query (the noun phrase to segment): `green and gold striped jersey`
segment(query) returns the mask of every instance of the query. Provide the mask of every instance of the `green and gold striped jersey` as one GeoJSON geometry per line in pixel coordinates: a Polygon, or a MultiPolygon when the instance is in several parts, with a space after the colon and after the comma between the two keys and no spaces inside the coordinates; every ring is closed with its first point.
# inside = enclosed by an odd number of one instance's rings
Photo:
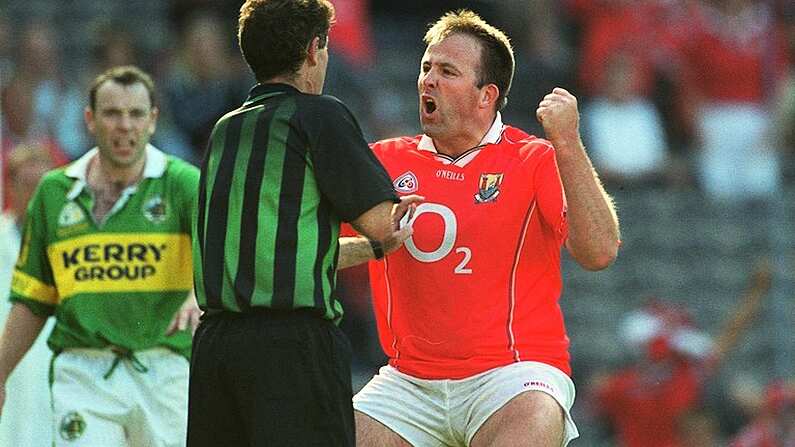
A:
{"type": "Polygon", "coordinates": [[[198,169],[149,145],[146,149],[146,161],[142,179],[135,185],[128,187],[102,222],[95,221],[92,214],[94,198],[86,183],[87,166],[98,150],[93,150],[66,167],[52,171],[43,178],[28,206],[20,255],[12,279],[11,300],[25,304],[38,316],[56,315],[56,323],[47,343],[56,353],[67,348],[101,348],[112,346],[135,351],[160,346],[169,348],[187,357],[190,353],[191,334],[185,330],[166,337],[166,328],[192,288],[192,268],[190,230],[195,206],[199,174],[198,169]]]}

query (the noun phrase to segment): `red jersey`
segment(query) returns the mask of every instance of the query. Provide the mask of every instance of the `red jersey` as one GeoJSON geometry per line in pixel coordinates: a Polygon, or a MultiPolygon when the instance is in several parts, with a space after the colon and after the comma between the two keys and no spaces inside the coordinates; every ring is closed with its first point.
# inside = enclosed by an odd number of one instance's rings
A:
{"type": "Polygon", "coordinates": [[[379,262],[370,262],[371,284],[381,344],[392,366],[412,376],[431,379],[459,379],[514,362],[530,360],[548,363],[570,375],[568,341],[558,300],[561,292],[560,252],[567,233],[564,196],[552,145],[547,141],[528,135],[519,129],[503,125],[499,116],[481,144],[455,159],[437,153],[429,137],[398,138],[375,143],[371,147],[389,173],[399,194],[417,193],[426,197],[412,218],[413,234],[402,247],[379,262]]]}
{"type": "Polygon", "coordinates": [[[678,432],[678,424],[687,413],[695,408],[700,401],[700,395],[703,385],[702,377],[697,366],[685,361],[655,370],[644,370],[640,368],[630,368],[620,371],[608,379],[606,383],[596,391],[596,406],[601,414],[608,418],[615,429],[617,438],[621,447],[679,447],[683,445],[678,432]]]}

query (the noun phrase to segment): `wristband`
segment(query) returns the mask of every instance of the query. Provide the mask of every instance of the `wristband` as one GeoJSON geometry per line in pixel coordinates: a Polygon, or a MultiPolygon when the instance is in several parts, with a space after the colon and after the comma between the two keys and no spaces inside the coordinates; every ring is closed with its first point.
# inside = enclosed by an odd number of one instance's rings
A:
{"type": "Polygon", "coordinates": [[[383,246],[380,241],[375,240],[371,239],[368,239],[374,255],[374,260],[378,260],[382,259],[385,255],[383,248],[383,246]]]}

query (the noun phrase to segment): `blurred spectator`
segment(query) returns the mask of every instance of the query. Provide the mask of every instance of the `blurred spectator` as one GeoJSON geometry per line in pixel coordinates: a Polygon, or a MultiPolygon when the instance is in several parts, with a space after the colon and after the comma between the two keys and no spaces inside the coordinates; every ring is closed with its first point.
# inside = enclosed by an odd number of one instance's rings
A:
{"type": "MultiPolygon", "coordinates": [[[[45,337],[40,337],[25,356],[9,379],[6,386],[6,402],[0,422],[0,445],[7,446],[45,447],[52,445],[52,424],[46,422],[52,418],[49,395],[48,378],[49,364],[52,354],[47,346],[45,337]],[[41,422],[31,422],[34,417],[41,422]]],[[[24,145],[14,148],[7,156],[7,170],[10,177],[10,193],[14,206],[6,212],[0,214],[0,325],[4,325],[11,307],[8,297],[13,267],[16,262],[20,247],[21,228],[26,206],[43,174],[54,166],[49,150],[41,145],[24,145]]],[[[45,330],[51,330],[54,322],[51,318],[45,326],[45,330]]]]}
{"type": "Polygon", "coordinates": [[[711,413],[703,413],[703,392],[706,381],[714,375],[718,367],[734,347],[759,310],[761,302],[770,287],[770,268],[765,264],[760,264],[753,276],[751,286],[719,335],[712,341],[706,334],[695,327],[689,315],[681,308],[655,301],[643,308],[628,315],[623,321],[621,327],[622,336],[629,346],[641,352],[638,362],[607,376],[600,376],[591,384],[593,411],[605,419],[614,428],[619,445],[625,447],[689,447],[697,439],[714,439],[717,435],[710,424],[711,413]],[[703,424],[691,424],[693,414],[707,417],[703,424]]]}
{"type": "Polygon", "coordinates": [[[120,66],[135,65],[141,66],[138,55],[139,51],[134,36],[121,23],[111,22],[98,27],[93,40],[94,46],[92,50],[93,60],[93,68],[90,74],[91,80],[97,74],[114,67],[120,66]]]}
{"type": "Polygon", "coordinates": [[[58,43],[60,39],[55,34],[54,28],[46,23],[33,21],[22,27],[19,36],[14,77],[31,84],[32,90],[32,111],[31,124],[32,128],[52,136],[63,149],[70,159],[75,159],[84,152],[87,142],[83,124],[83,98],[78,90],[66,82],[61,71],[60,58],[58,43]]]}
{"type": "Polygon", "coordinates": [[[671,307],[653,303],[643,310],[632,313],[623,322],[623,336],[630,346],[643,351],[639,362],[608,376],[600,377],[593,382],[594,410],[608,421],[615,431],[618,445],[625,447],[681,447],[685,445],[679,434],[678,426],[688,413],[698,407],[701,401],[703,374],[699,364],[707,355],[711,342],[704,334],[692,327],[686,315],[671,307]]]}
{"type": "Polygon", "coordinates": [[[701,184],[711,198],[728,201],[770,197],[780,186],[779,150],[775,146],[771,104],[786,73],[787,59],[784,42],[769,2],[758,0],[711,0],[702,2],[704,24],[687,42],[683,49],[683,81],[681,95],[691,104],[693,125],[699,139],[698,172],[701,184]]]}
{"type": "Polygon", "coordinates": [[[7,83],[0,93],[0,117],[2,118],[0,134],[2,138],[0,145],[0,163],[3,167],[2,171],[3,209],[14,207],[10,186],[11,178],[8,171],[9,164],[6,160],[10,151],[14,148],[21,145],[39,145],[45,148],[56,166],[69,161],[67,156],[45,126],[35,120],[34,98],[35,94],[35,84],[25,77],[19,76],[7,83]]]}
{"type": "Polygon", "coordinates": [[[784,9],[783,22],[784,33],[787,44],[788,55],[790,63],[788,72],[782,85],[776,106],[776,120],[775,127],[777,135],[777,141],[784,153],[789,159],[789,167],[791,171],[787,173],[790,181],[795,177],[795,153],[795,33],[795,3],[790,3],[788,9],[784,9]]]}
{"type": "Polygon", "coordinates": [[[681,124],[681,114],[677,111],[682,108],[668,91],[678,78],[676,59],[681,47],[699,26],[701,16],[691,0],[565,0],[566,11],[579,29],[579,48],[578,77],[580,86],[587,95],[583,102],[587,105],[589,98],[593,100],[584,123],[592,139],[589,149],[602,154],[602,163],[608,171],[613,170],[613,180],[657,183],[664,177],[678,184],[690,183],[684,159],[691,131],[681,124]],[[620,94],[625,99],[617,101],[620,94]]]}
{"type": "Polygon", "coordinates": [[[668,166],[668,152],[662,119],[654,103],[640,91],[640,67],[629,51],[618,51],[608,56],[602,85],[597,88],[596,93],[583,107],[582,122],[585,142],[594,163],[606,183],[623,186],[628,183],[635,185],[660,183],[668,166]]]}
{"type": "Polygon", "coordinates": [[[733,447],[795,447],[795,382],[775,381],[769,385],[765,391],[763,400],[756,416],[751,423],[734,438],[728,446],[733,447]]]}
{"type": "Polygon", "coordinates": [[[551,0],[537,0],[532,2],[507,2],[499,7],[500,23],[506,23],[505,31],[510,35],[515,36],[513,42],[516,55],[516,69],[507,106],[501,111],[504,122],[511,122],[530,133],[543,137],[543,131],[529,105],[537,102],[556,86],[573,86],[571,51],[564,36],[559,2],[551,0]]]}
{"type": "Polygon", "coordinates": [[[12,54],[11,39],[12,32],[10,22],[6,16],[7,15],[0,15],[0,90],[10,78],[13,72],[13,67],[14,63],[12,54]]]}
{"type": "Polygon", "coordinates": [[[165,75],[164,90],[165,98],[164,113],[182,134],[192,150],[186,160],[196,163],[201,159],[208,142],[210,133],[215,122],[228,111],[237,108],[246,95],[251,84],[250,74],[242,64],[242,57],[233,53],[222,24],[217,16],[208,12],[200,12],[188,19],[180,40],[179,53],[174,64],[165,75]]]}

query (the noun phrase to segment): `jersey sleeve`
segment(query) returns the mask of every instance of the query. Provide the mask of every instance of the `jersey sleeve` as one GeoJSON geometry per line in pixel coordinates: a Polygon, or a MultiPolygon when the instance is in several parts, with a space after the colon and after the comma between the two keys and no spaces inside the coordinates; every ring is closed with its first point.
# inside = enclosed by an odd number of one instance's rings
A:
{"type": "Polygon", "coordinates": [[[544,222],[552,229],[561,244],[565,240],[568,234],[568,227],[566,215],[567,207],[565,196],[555,156],[555,150],[550,146],[548,150],[544,151],[535,172],[535,179],[538,205],[544,222]]]}
{"type": "Polygon", "coordinates": [[[321,192],[330,200],[338,215],[346,222],[354,220],[377,204],[386,201],[399,202],[386,171],[367,145],[357,121],[350,111],[339,101],[330,97],[321,97],[316,113],[323,117],[309,136],[315,141],[310,141],[310,150],[315,175],[321,192]]]}
{"type": "Polygon", "coordinates": [[[10,297],[10,301],[23,303],[36,315],[45,317],[53,314],[58,301],[58,293],[55,285],[52,271],[47,254],[47,234],[46,230],[47,218],[44,206],[44,188],[40,186],[29,203],[23,228],[22,242],[18,259],[13,272],[10,297]]]}

